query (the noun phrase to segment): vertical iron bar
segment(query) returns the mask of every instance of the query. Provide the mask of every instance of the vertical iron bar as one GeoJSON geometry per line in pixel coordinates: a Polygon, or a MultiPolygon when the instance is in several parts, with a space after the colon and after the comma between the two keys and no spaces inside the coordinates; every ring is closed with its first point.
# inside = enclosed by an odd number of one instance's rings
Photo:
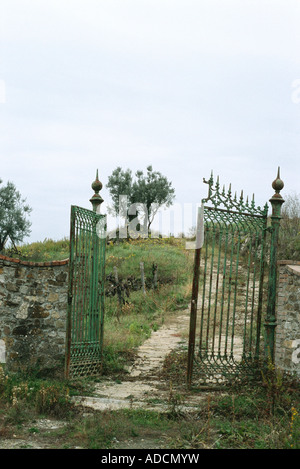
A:
{"type": "Polygon", "coordinates": [[[199,232],[203,229],[203,221],[202,217],[204,217],[204,207],[202,206],[198,209],[197,224],[197,228],[196,241],[194,263],[193,283],[192,288],[192,297],[191,304],[190,323],[189,338],[188,353],[187,376],[187,383],[190,388],[191,384],[194,357],[196,325],[197,315],[198,294],[199,286],[200,264],[201,251],[203,242],[204,241],[199,238],[203,234],[199,232]]]}
{"type": "Polygon", "coordinates": [[[226,325],[225,336],[224,353],[225,358],[227,355],[228,335],[229,324],[230,312],[231,300],[232,280],[232,270],[234,255],[234,231],[232,230],[231,248],[230,259],[229,279],[228,286],[228,291],[227,312],[227,316],[226,325]]]}
{"type": "Polygon", "coordinates": [[[71,209],[70,220],[70,235],[69,258],[69,274],[68,283],[69,281],[68,290],[68,297],[67,316],[66,339],[66,347],[65,370],[65,376],[68,380],[70,372],[71,347],[72,317],[72,306],[73,290],[74,280],[73,276],[74,266],[74,236],[75,224],[74,209],[72,205],[71,209]]]}
{"type": "Polygon", "coordinates": [[[81,290],[82,280],[81,259],[81,222],[77,222],[76,233],[76,254],[77,252],[76,259],[76,293],[74,305],[74,322],[73,320],[74,325],[73,329],[74,331],[73,335],[74,339],[74,344],[78,344],[80,340],[79,333],[80,329],[79,325],[80,323],[81,301],[81,290]]]}
{"type": "Polygon", "coordinates": [[[78,222],[76,222],[76,210],[74,207],[74,217],[75,227],[74,244],[75,248],[74,269],[73,273],[74,277],[74,297],[72,313],[72,343],[76,343],[77,333],[77,320],[78,300],[79,295],[78,288],[78,283],[79,285],[78,278],[79,260],[80,256],[78,239],[79,237],[79,231],[78,222]]]}
{"type": "Polygon", "coordinates": [[[80,262],[79,266],[80,272],[80,279],[79,290],[80,294],[79,303],[79,307],[77,325],[77,333],[79,345],[83,342],[84,336],[85,317],[84,298],[84,283],[85,277],[84,279],[85,274],[84,269],[84,261],[85,255],[84,246],[85,232],[81,230],[80,243],[80,262]]]}
{"type": "Polygon", "coordinates": [[[195,345],[195,334],[196,330],[197,310],[198,293],[199,285],[200,261],[201,252],[201,248],[197,248],[199,249],[195,249],[194,268],[192,290],[191,310],[190,317],[189,342],[188,349],[188,360],[187,379],[187,383],[190,388],[191,385],[192,374],[193,368],[194,355],[195,345]]]}
{"type": "MultiPolygon", "coordinates": [[[[243,359],[247,358],[246,357],[246,347],[247,327],[248,307],[249,294],[250,276],[251,265],[252,255],[252,244],[250,240],[250,244],[248,256],[247,276],[246,285],[246,290],[245,309],[244,324],[243,351],[243,359]]],[[[250,239],[251,241],[251,236],[250,239]]]]}
{"type": "Polygon", "coordinates": [[[105,291],[105,256],[106,240],[104,234],[106,233],[107,225],[106,217],[103,217],[103,230],[101,233],[101,237],[99,237],[100,249],[100,256],[99,260],[100,264],[99,292],[100,298],[100,351],[101,367],[102,365],[103,340],[104,329],[104,325],[105,303],[104,299],[105,291]]]}
{"type": "Polygon", "coordinates": [[[90,340],[92,343],[96,341],[95,332],[96,334],[95,321],[95,309],[96,297],[98,293],[95,287],[95,278],[97,274],[97,267],[96,262],[97,256],[95,240],[95,235],[92,223],[91,224],[91,236],[92,251],[91,274],[91,307],[89,313],[90,319],[89,317],[89,322],[90,340]]]}
{"type": "Polygon", "coordinates": [[[263,298],[264,280],[265,266],[265,251],[267,228],[267,218],[266,216],[265,225],[263,229],[261,249],[260,270],[259,288],[258,301],[257,324],[256,338],[256,342],[255,359],[258,360],[260,353],[260,345],[261,323],[262,314],[263,298]]]}
{"type": "Polygon", "coordinates": [[[100,334],[100,298],[98,285],[99,281],[100,266],[99,262],[100,252],[99,239],[96,232],[96,226],[94,226],[94,231],[96,250],[96,267],[97,271],[95,277],[94,285],[95,293],[95,318],[96,326],[95,330],[97,343],[99,346],[100,334]]]}
{"type": "MultiPolygon", "coordinates": [[[[205,309],[205,299],[206,285],[207,269],[208,249],[208,243],[206,243],[205,250],[205,257],[204,268],[203,279],[202,294],[201,315],[200,329],[199,346],[199,351],[200,355],[203,348],[203,335],[204,329],[205,309]]],[[[207,234],[206,236],[208,237],[209,228],[207,225],[206,230],[207,234]]],[[[204,344],[205,348],[206,351],[207,348],[207,344],[204,344]]]]}
{"type": "Polygon", "coordinates": [[[85,227],[84,236],[85,240],[84,249],[84,285],[86,294],[85,299],[84,306],[84,329],[85,337],[84,342],[90,349],[91,337],[92,306],[93,284],[92,285],[93,273],[93,243],[91,227],[92,221],[86,218],[85,223],[85,227]]]}
{"type": "Polygon", "coordinates": [[[214,263],[215,245],[215,232],[216,232],[215,228],[215,224],[213,224],[212,235],[212,247],[210,267],[209,283],[208,296],[208,301],[207,320],[206,341],[207,346],[208,348],[209,338],[210,321],[211,303],[212,286],[213,272],[214,263]]]}
{"type": "Polygon", "coordinates": [[[233,351],[234,345],[235,325],[236,305],[237,298],[238,282],[238,271],[240,254],[241,234],[239,230],[238,235],[237,251],[236,264],[235,282],[234,299],[233,308],[232,321],[231,342],[231,348],[230,355],[233,360],[234,357],[233,351]]]}
{"type": "Polygon", "coordinates": [[[257,262],[258,240],[258,232],[256,229],[255,234],[255,246],[254,251],[253,268],[253,272],[252,291],[251,312],[250,326],[249,337],[249,354],[251,358],[252,356],[252,351],[253,333],[254,313],[254,309],[256,306],[256,278],[257,262]]]}
{"type": "Polygon", "coordinates": [[[88,274],[87,278],[88,294],[88,303],[86,306],[87,329],[88,333],[89,346],[91,349],[92,337],[92,331],[91,327],[93,306],[93,277],[94,271],[93,273],[94,257],[93,236],[91,224],[91,221],[89,221],[88,232],[87,230],[88,242],[88,274]]]}
{"type": "MultiPolygon", "coordinates": [[[[212,342],[212,354],[214,354],[215,341],[215,337],[217,324],[217,319],[218,299],[219,278],[221,259],[221,251],[222,231],[219,225],[219,229],[218,233],[219,237],[218,246],[218,258],[217,269],[216,280],[215,297],[214,314],[213,321],[212,342]]],[[[221,303],[221,307],[222,309],[222,305],[221,303]]]]}
{"type": "Polygon", "coordinates": [[[229,235],[228,226],[225,227],[226,233],[224,250],[224,254],[223,277],[222,289],[221,306],[220,314],[219,333],[219,337],[218,354],[220,357],[221,353],[221,344],[222,336],[223,318],[224,308],[225,294],[225,290],[227,278],[227,259],[228,241],[229,235]]]}
{"type": "Polygon", "coordinates": [[[85,224],[82,220],[83,225],[80,226],[79,244],[80,252],[78,267],[80,273],[79,282],[79,303],[77,323],[77,337],[78,347],[82,348],[81,345],[84,341],[85,335],[85,296],[86,292],[85,273],[85,240],[86,236],[85,229],[85,224]]]}

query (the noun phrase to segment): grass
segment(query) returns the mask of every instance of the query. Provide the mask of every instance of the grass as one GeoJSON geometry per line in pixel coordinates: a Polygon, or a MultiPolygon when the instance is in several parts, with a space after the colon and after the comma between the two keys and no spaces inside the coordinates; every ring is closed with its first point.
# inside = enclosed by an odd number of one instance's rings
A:
{"type": "MultiPolygon", "coordinates": [[[[299,385],[290,379],[284,378],[280,394],[270,387],[267,380],[255,385],[225,389],[221,392],[206,392],[197,408],[187,413],[182,411],[186,395],[170,391],[167,412],[159,413],[154,411],[126,409],[122,410],[84,413],[72,404],[71,398],[72,394],[81,394],[91,386],[91,380],[68,383],[30,378],[17,374],[7,375],[0,367],[0,439],[13,438],[28,440],[28,447],[32,444],[30,438],[35,438],[41,446],[66,449],[75,448],[95,449],[137,447],[145,442],[152,448],[171,449],[300,449],[299,385]],[[45,432],[39,425],[40,418],[47,419],[61,419],[65,424],[52,431],[45,432]],[[274,405],[268,406],[269,401],[275,399],[274,405]]],[[[165,367],[174,372],[174,363],[180,363],[180,356],[166,362],[165,367]]]]}
{"type": "Polygon", "coordinates": [[[56,260],[63,260],[69,258],[69,239],[67,238],[58,241],[46,238],[44,241],[36,242],[32,243],[28,243],[17,247],[17,253],[12,250],[7,252],[7,255],[20,258],[22,260],[27,260],[35,262],[42,262],[56,260]]]}

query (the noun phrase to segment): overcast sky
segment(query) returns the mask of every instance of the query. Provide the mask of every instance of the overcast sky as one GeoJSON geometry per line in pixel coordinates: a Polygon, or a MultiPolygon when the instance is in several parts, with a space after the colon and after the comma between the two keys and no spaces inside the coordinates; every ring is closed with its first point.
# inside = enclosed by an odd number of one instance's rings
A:
{"type": "Polygon", "coordinates": [[[0,6],[0,179],[14,182],[31,207],[32,235],[24,241],[35,241],[47,238],[59,239],[69,235],[70,204],[91,208],[89,200],[93,193],[91,187],[97,168],[103,185],[102,196],[108,204],[109,194],[105,186],[109,176],[116,167],[145,170],[149,164],[169,178],[175,188],[177,206],[196,204],[208,193],[202,180],[209,177],[212,170],[227,187],[231,181],[233,190],[256,196],[257,204],[264,204],[273,194],[272,184],[279,165],[285,185],[282,194],[299,193],[300,157],[300,2],[296,0],[21,0],[2,0],[0,6]]]}

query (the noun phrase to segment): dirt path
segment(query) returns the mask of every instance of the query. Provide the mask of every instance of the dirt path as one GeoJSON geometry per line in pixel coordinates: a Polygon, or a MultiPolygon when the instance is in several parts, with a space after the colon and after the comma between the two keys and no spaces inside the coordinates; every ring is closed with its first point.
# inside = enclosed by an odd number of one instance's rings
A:
{"type": "MultiPolygon", "coordinates": [[[[160,379],[160,374],[165,358],[173,351],[181,347],[186,347],[188,339],[189,319],[190,309],[181,312],[170,324],[162,326],[158,331],[153,332],[150,338],[141,345],[137,351],[137,356],[126,377],[122,382],[117,382],[110,380],[106,380],[96,384],[93,396],[77,398],[76,401],[78,404],[98,410],[114,410],[128,408],[134,409],[139,408],[144,408],[163,412],[170,410],[170,395],[176,386],[176,382],[172,384],[172,389],[170,389],[170,383],[160,379]]],[[[184,396],[185,408],[194,407],[204,396],[199,396],[189,395],[187,389],[180,389],[184,396]]]]}

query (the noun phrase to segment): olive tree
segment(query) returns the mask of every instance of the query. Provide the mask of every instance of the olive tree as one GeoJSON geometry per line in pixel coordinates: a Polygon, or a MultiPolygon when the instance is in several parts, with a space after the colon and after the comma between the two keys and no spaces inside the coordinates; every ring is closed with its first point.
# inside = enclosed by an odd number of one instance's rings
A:
{"type": "Polygon", "coordinates": [[[157,171],[153,171],[152,166],[148,166],[146,175],[140,170],[135,173],[135,180],[130,169],[124,170],[120,167],[116,168],[108,179],[107,187],[113,202],[112,212],[116,214],[127,214],[129,221],[136,217],[138,213],[143,213],[144,217],[144,228],[149,231],[154,218],[159,209],[163,206],[167,207],[172,205],[175,195],[175,190],[172,186],[172,183],[163,175],[157,171]]]}
{"type": "MultiPolygon", "coordinates": [[[[31,223],[27,217],[32,210],[26,202],[26,199],[22,198],[20,193],[12,182],[8,182],[5,186],[0,187],[0,251],[2,251],[9,240],[15,248],[17,242],[18,243],[22,242],[24,238],[30,234],[30,229],[31,223]]],[[[0,185],[3,182],[0,178],[0,185]]]]}

